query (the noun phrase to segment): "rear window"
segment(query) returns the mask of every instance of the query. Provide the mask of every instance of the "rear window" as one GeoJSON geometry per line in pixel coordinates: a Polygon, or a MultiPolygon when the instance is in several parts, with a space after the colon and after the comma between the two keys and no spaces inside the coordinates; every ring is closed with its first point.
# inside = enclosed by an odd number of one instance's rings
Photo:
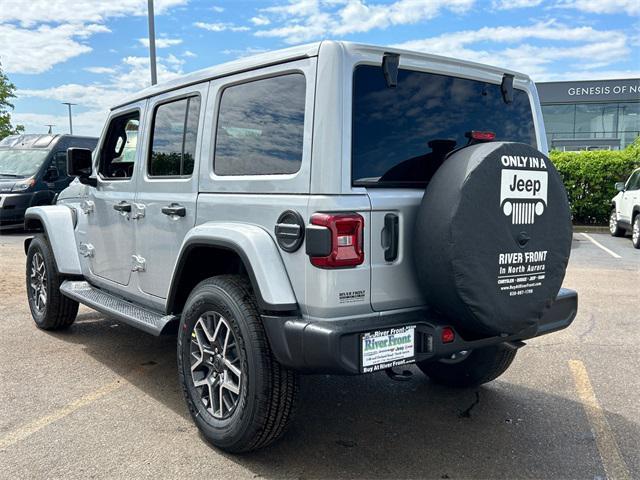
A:
{"type": "Polygon", "coordinates": [[[399,69],[397,88],[387,87],[381,66],[358,66],[354,71],[352,133],[352,184],[358,186],[401,187],[423,187],[444,161],[447,153],[468,143],[465,133],[474,130],[495,132],[496,140],[520,142],[536,146],[535,131],[529,98],[525,91],[514,89],[512,103],[506,104],[503,100],[500,85],[443,75],[399,69]]]}

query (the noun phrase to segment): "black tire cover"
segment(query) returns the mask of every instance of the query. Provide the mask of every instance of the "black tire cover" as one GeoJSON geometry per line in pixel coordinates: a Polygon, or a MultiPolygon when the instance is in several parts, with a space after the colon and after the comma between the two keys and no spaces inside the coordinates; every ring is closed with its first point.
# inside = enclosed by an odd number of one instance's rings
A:
{"type": "Polygon", "coordinates": [[[469,146],[451,154],[435,174],[425,192],[417,217],[414,255],[419,282],[428,304],[445,316],[452,325],[462,332],[484,335],[512,334],[534,327],[555,298],[562,284],[570,253],[572,229],[567,195],[558,172],[546,156],[530,145],[506,142],[491,142],[469,146]]]}

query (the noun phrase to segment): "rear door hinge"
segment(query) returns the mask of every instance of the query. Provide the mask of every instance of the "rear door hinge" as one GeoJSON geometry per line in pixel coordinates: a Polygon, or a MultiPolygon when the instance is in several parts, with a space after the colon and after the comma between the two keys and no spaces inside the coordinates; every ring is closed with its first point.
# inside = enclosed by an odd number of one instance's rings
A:
{"type": "Polygon", "coordinates": [[[81,208],[84,213],[87,214],[93,213],[95,209],[95,205],[94,201],[86,200],[81,203],[81,208]]]}
{"type": "Polygon", "coordinates": [[[146,261],[143,257],[136,255],[132,255],[132,271],[135,272],[144,272],[146,269],[146,261]]]}
{"type": "Polygon", "coordinates": [[[93,245],[89,243],[87,243],[81,242],[78,247],[78,250],[80,254],[84,257],[89,258],[93,257],[95,253],[95,249],[93,245]]]}

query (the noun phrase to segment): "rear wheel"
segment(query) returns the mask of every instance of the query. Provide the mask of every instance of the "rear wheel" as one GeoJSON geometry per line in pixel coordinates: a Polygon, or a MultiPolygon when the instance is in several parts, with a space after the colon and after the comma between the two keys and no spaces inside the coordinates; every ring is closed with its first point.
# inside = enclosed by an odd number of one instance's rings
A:
{"type": "Polygon", "coordinates": [[[246,278],[236,275],[225,275],[208,279],[196,286],[188,299],[183,312],[178,340],[178,363],[180,380],[190,412],[197,426],[209,442],[226,451],[237,453],[261,448],[273,442],[283,434],[292,416],[297,396],[297,374],[280,365],[271,352],[254,297],[246,278]]]}
{"type": "Polygon", "coordinates": [[[419,362],[416,366],[435,383],[451,387],[465,388],[477,386],[491,381],[497,378],[506,371],[516,356],[516,349],[503,344],[495,346],[486,347],[463,353],[456,359],[425,362],[419,362]]]}
{"type": "Polygon", "coordinates": [[[640,249],[640,214],[636,214],[636,215],[633,222],[632,229],[632,243],[635,249],[640,249]]]}
{"type": "Polygon", "coordinates": [[[60,293],[61,279],[56,267],[52,251],[46,238],[39,234],[30,243],[27,254],[26,271],[26,285],[29,304],[33,319],[38,327],[45,330],[55,330],[67,328],[76,320],[79,304],[60,293]]]}
{"type": "Polygon", "coordinates": [[[610,214],[609,225],[610,234],[615,237],[620,237],[625,235],[625,229],[618,227],[617,214],[614,208],[610,214]]]}

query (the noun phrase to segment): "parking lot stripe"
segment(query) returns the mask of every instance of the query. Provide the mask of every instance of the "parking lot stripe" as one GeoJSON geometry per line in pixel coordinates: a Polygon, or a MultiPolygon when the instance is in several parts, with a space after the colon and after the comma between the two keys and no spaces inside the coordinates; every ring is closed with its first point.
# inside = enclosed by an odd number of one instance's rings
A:
{"type": "Polygon", "coordinates": [[[623,258],[597,241],[592,237],[589,235],[585,233],[581,233],[582,235],[595,245],[609,254],[615,258],[623,258]]]}
{"type": "Polygon", "coordinates": [[[48,415],[35,420],[14,430],[9,432],[0,438],[0,450],[5,449],[26,438],[53,423],[65,417],[79,409],[119,389],[128,382],[121,380],[116,380],[99,388],[88,394],[81,397],[48,415]]]}
{"type": "Polygon", "coordinates": [[[631,478],[628,468],[621,454],[614,436],[603,410],[598,401],[594,391],[585,366],[583,362],[579,360],[569,360],[569,366],[572,372],[577,392],[595,436],[596,444],[599,451],[605,472],[608,479],[625,480],[630,480],[631,478]]]}

